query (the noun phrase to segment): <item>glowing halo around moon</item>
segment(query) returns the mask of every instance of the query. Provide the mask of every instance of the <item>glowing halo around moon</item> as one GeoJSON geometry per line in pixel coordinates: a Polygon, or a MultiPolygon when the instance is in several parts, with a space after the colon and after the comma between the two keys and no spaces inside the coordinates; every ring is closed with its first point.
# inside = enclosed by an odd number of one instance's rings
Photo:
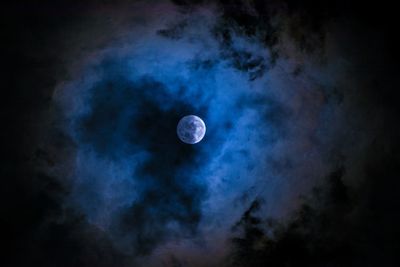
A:
{"type": "Polygon", "coordinates": [[[180,120],[177,126],[177,134],[180,140],[185,143],[190,144],[194,144],[198,143],[204,138],[206,131],[206,126],[204,122],[200,117],[193,115],[187,115],[180,119],[180,120]]]}

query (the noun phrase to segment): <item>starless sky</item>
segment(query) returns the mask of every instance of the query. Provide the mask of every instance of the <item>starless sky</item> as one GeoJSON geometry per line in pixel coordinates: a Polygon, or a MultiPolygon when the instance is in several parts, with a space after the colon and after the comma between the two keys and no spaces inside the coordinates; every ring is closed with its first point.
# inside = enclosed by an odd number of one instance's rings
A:
{"type": "Polygon", "coordinates": [[[0,266],[82,267],[165,266],[398,266],[399,231],[398,169],[399,165],[398,127],[393,34],[393,10],[382,2],[369,6],[364,3],[341,1],[316,2],[283,0],[259,1],[232,0],[220,1],[127,1],[41,1],[37,3],[19,1],[5,5],[1,12],[5,28],[5,74],[1,111],[2,124],[1,137],[1,239],[5,247],[0,258],[0,266]],[[179,120],[190,113],[201,117],[207,126],[207,133],[202,141],[194,145],[185,144],[178,139],[175,129],[179,120]]]}

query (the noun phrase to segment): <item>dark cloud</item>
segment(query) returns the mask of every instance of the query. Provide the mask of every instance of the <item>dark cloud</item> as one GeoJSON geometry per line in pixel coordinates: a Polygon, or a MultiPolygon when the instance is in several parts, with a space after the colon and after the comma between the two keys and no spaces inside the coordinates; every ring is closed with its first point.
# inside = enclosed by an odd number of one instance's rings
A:
{"type": "Polygon", "coordinates": [[[391,12],[382,5],[368,8],[355,2],[331,1],[322,3],[289,1],[174,1],[176,5],[159,1],[148,4],[138,1],[76,3],[69,1],[6,4],[1,16],[5,26],[6,76],[0,115],[4,126],[1,135],[1,228],[3,248],[2,266],[205,266],[364,266],[396,266],[399,231],[397,188],[398,156],[397,98],[395,92],[391,12]],[[186,146],[176,138],[175,125],[186,114],[197,114],[207,122],[207,135],[199,146],[186,146]],[[376,19],[378,14],[387,14],[384,19],[376,19]]]}
{"type": "Polygon", "coordinates": [[[188,24],[184,21],[180,22],[175,24],[176,25],[171,25],[171,26],[165,29],[159,30],[158,33],[159,34],[164,37],[174,39],[178,39],[182,38],[184,29],[187,25],[188,24]]]}
{"type": "MultiPolygon", "coordinates": [[[[99,65],[107,74],[104,80],[99,81],[90,89],[94,92],[88,104],[91,108],[90,112],[77,120],[76,129],[78,135],[77,142],[84,146],[88,145],[98,157],[109,157],[113,161],[119,161],[119,157],[123,157],[128,154],[147,151],[148,155],[144,161],[136,167],[136,174],[130,173],[128,179],[135,180],[141,191],[137,201],[118,212],[121,218],[111,224],[115,230],[115,235],[127,242],[127,246],[138,254],[148,254],[158,243],[163,241],[174,230],[168,228],[168,223],[176,223],[181,226],[180,231],[194,234],[201,216],[200,201],[205,193],[205,188],[193,179],[191,172],[197,170],[193,166],[199,163],[197,147],[185,145],[176,138],[176,125],[180,118],[187,114],[205,114],[203,108],[178,99],[169,93],[163,84],[148,77],[143,77],[136,81],[129,81],[120,64],[112,59],[99,65]],[[168,101],[168,105],[163,104],[168,101]]],[[[127,164],[136,164],[133,160],[127,164]]],[[[207,160],[203,155],[202,160],[207,160]]]]}
{"type": "Polygon", "coordinates": [[[396,266],[399,261],[395,251],[399,245],[398,236],[398,224],[400,217],[390,211],[398,210],[399,203],[394,200],[395,193],[388,188],[397,187],[399,182],[393,177],[400,158],[395,158],[375,146],[375,156],[372,162],[368,161],[365,167],[366,182],[354,191],[343,183],[344,168],[340,168],[332,173],[328,178],[328,184],[321,188],[315,188],[313,193],[304,203],[290,221],[283,223],[272,220],[262,220],[257,213],[261,204],[259,200],[255,200],[244,214],[233,230],[237,233],[237,237],[232,239],[233,251],[230,262],[232,266],[362,266],[371,265],[396,266]]]}

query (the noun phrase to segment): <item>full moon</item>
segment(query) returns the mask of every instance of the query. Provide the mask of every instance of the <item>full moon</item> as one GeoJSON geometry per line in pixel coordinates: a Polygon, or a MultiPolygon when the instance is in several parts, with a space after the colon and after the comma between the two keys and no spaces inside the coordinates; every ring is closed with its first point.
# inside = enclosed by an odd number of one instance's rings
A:
{"type": "Polygon", "coordinates": [[[180,140],[185,143],[190,144],[195,144],[199,142],[203,139],[204,136],[206,131],[206,127],[204,122],[200,117],[193,115],[187,115],[182,118],[179,122],[177,126],[177,134],[180,140]]]}

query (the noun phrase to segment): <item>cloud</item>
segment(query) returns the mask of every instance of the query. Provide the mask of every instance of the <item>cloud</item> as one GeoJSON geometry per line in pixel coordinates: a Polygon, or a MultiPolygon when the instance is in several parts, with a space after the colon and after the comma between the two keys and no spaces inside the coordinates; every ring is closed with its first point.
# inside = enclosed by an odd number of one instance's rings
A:
{"type": "Polygon", "coordinates": [[[398,204],[388,200],[387,196],[392,194],[387,186],[394,186],[398,183],[397,179],[392,179],[394,165],[398,160],[374,145],[375,155],[367,160],[366,165],[367,171],[364,178],[367,182],[356,188],[344,185],[346,171],[342,166],[335,170],[327,177],[327,183],[314,189],[312,194],[305,198],[301,207],[293,214],[289,220],[283,222],[272,219],[262,219],[259,210],[263,204],[258,199],[254,200],[242,217],[232,229],[236,235],[232,240],[232,250],[227,259],[228,266],[336,266],[345,265],[358,266],[373,265],[396,266],[398,262],[398,258],[392,247],[398,242],[393,235],[397,230],[399,216],[388,215],[382,210],[382,206],[389,210],[396,209],[398,204]]]}
{"type": "MultiPolygon", "coordinates": [[[[105,48],[88,55],[89,59],[81,66],[77,76],[58,87],[54,97],[67,117],[66,131],[77,147],[71,180],[72,187],[67,206],[78,210],[86,216],[89,222],[103,229],[117,247],[126,253],[145,256],[150,254],[159,246],[181,239],[212,243],[212,236],[224,239],[214,233],[221,232],[228,236],[229,230],[252,199],[245,195],[258,195],[268,203],[265,213],[271,216],[286,216],[296,205],[291,203],[301,194],[310,189],[316,179],[326,172],[326,165],[317,144],[313,142],[314,132],[319,126],[319,115],[326,107],[323,102],[324,91],[308,75],[307,69],[297,77],[291,75],[293,60],[282,58],[272,60],[272,50],[265,46],[260,38],[242,33],[236,24],[226,24],[215,9],[202,7],[188,12],[164,14],[162,22],[156,17],[150,17],[131,30],[120,27],[127,33],[120,41],[111,41],[105,48]],[[188,114],[197,114],[207,123],[207,135],[200,145],[188,146],[178,141],[175,128],[179,119],[188,114]],[[229,33],[229,43],[215,35],[215,28],[220,31],[229,33]],[[304,169],[304,161],[312,162],[313,167],[304,169]],[[277,166],[282,162],[286,162],[285,168],[277,166]],[[296,190],[291,189],[292,184],[297,184],[296,190]]],[[[175,9],[161,4],[159,8],[170,10],[175,9]]]]}
{"type": "MultiPolygon", "coordinates": [[[[239,221],[241,225],[252,218],[254,208],[258,216],[252,223],[258,226],[267,219],[292,224],[293,214],[304,208],[298,196],[310,194],[314,186],[327,184],[329,174],[340,162],[346,171],[340,178],[346,187],[357,180],[364,161],[360,157],[375,136],[368,131],[377,126],[382,114],[377,115],[370,126],[362,117],[373,103],[361,108],[363,99],[359,97],[360,75],[355,75],[354,58],[349,58],[337,44],[341,40],[334,28],[327,30],[326,18],[317,17],[318,29],[292,4],[282,5],[275,3],[263,4],[237,1],[235,5],[215,4],[175,5],[165,1],[128,1],[113,5],[103,4],[86,9],[76,22],[59,30],[63,51],[60,69],[68,71],[58,79],[51,100],[52,109],[44,111],[48,123],[36,130],[41,133],[51,129],[50,133],[39,138],[45,152],[37,153],[37,160],[49,179],[64,190],[49,190],[58,197],[48,202],[55,205],[57,212],[45,212],[39,223],[42,230],[38,232],[39,262],[50,265],[67,258],[81,265],[113,265],[158,266],[163,265],[218,266],[230,252],[231,228],[239,221]],[[186,114],[200,115],[207,125],[207,134],[202,142],[194,146],[184,145],[176,136],[176,123],[186,114]],[[77,249],[50,257],[48,247],[63,248],[64,243],[77,249]],[[110,251],[110,258],[102,258],[105,251],[110,251]]],[[[263,250],[265,240],[281,244],[279,239],[265,239],[263,227],[256,235],[263,250]]],[[[282,238],[293,232],[283,227],[282,238]]]]}

